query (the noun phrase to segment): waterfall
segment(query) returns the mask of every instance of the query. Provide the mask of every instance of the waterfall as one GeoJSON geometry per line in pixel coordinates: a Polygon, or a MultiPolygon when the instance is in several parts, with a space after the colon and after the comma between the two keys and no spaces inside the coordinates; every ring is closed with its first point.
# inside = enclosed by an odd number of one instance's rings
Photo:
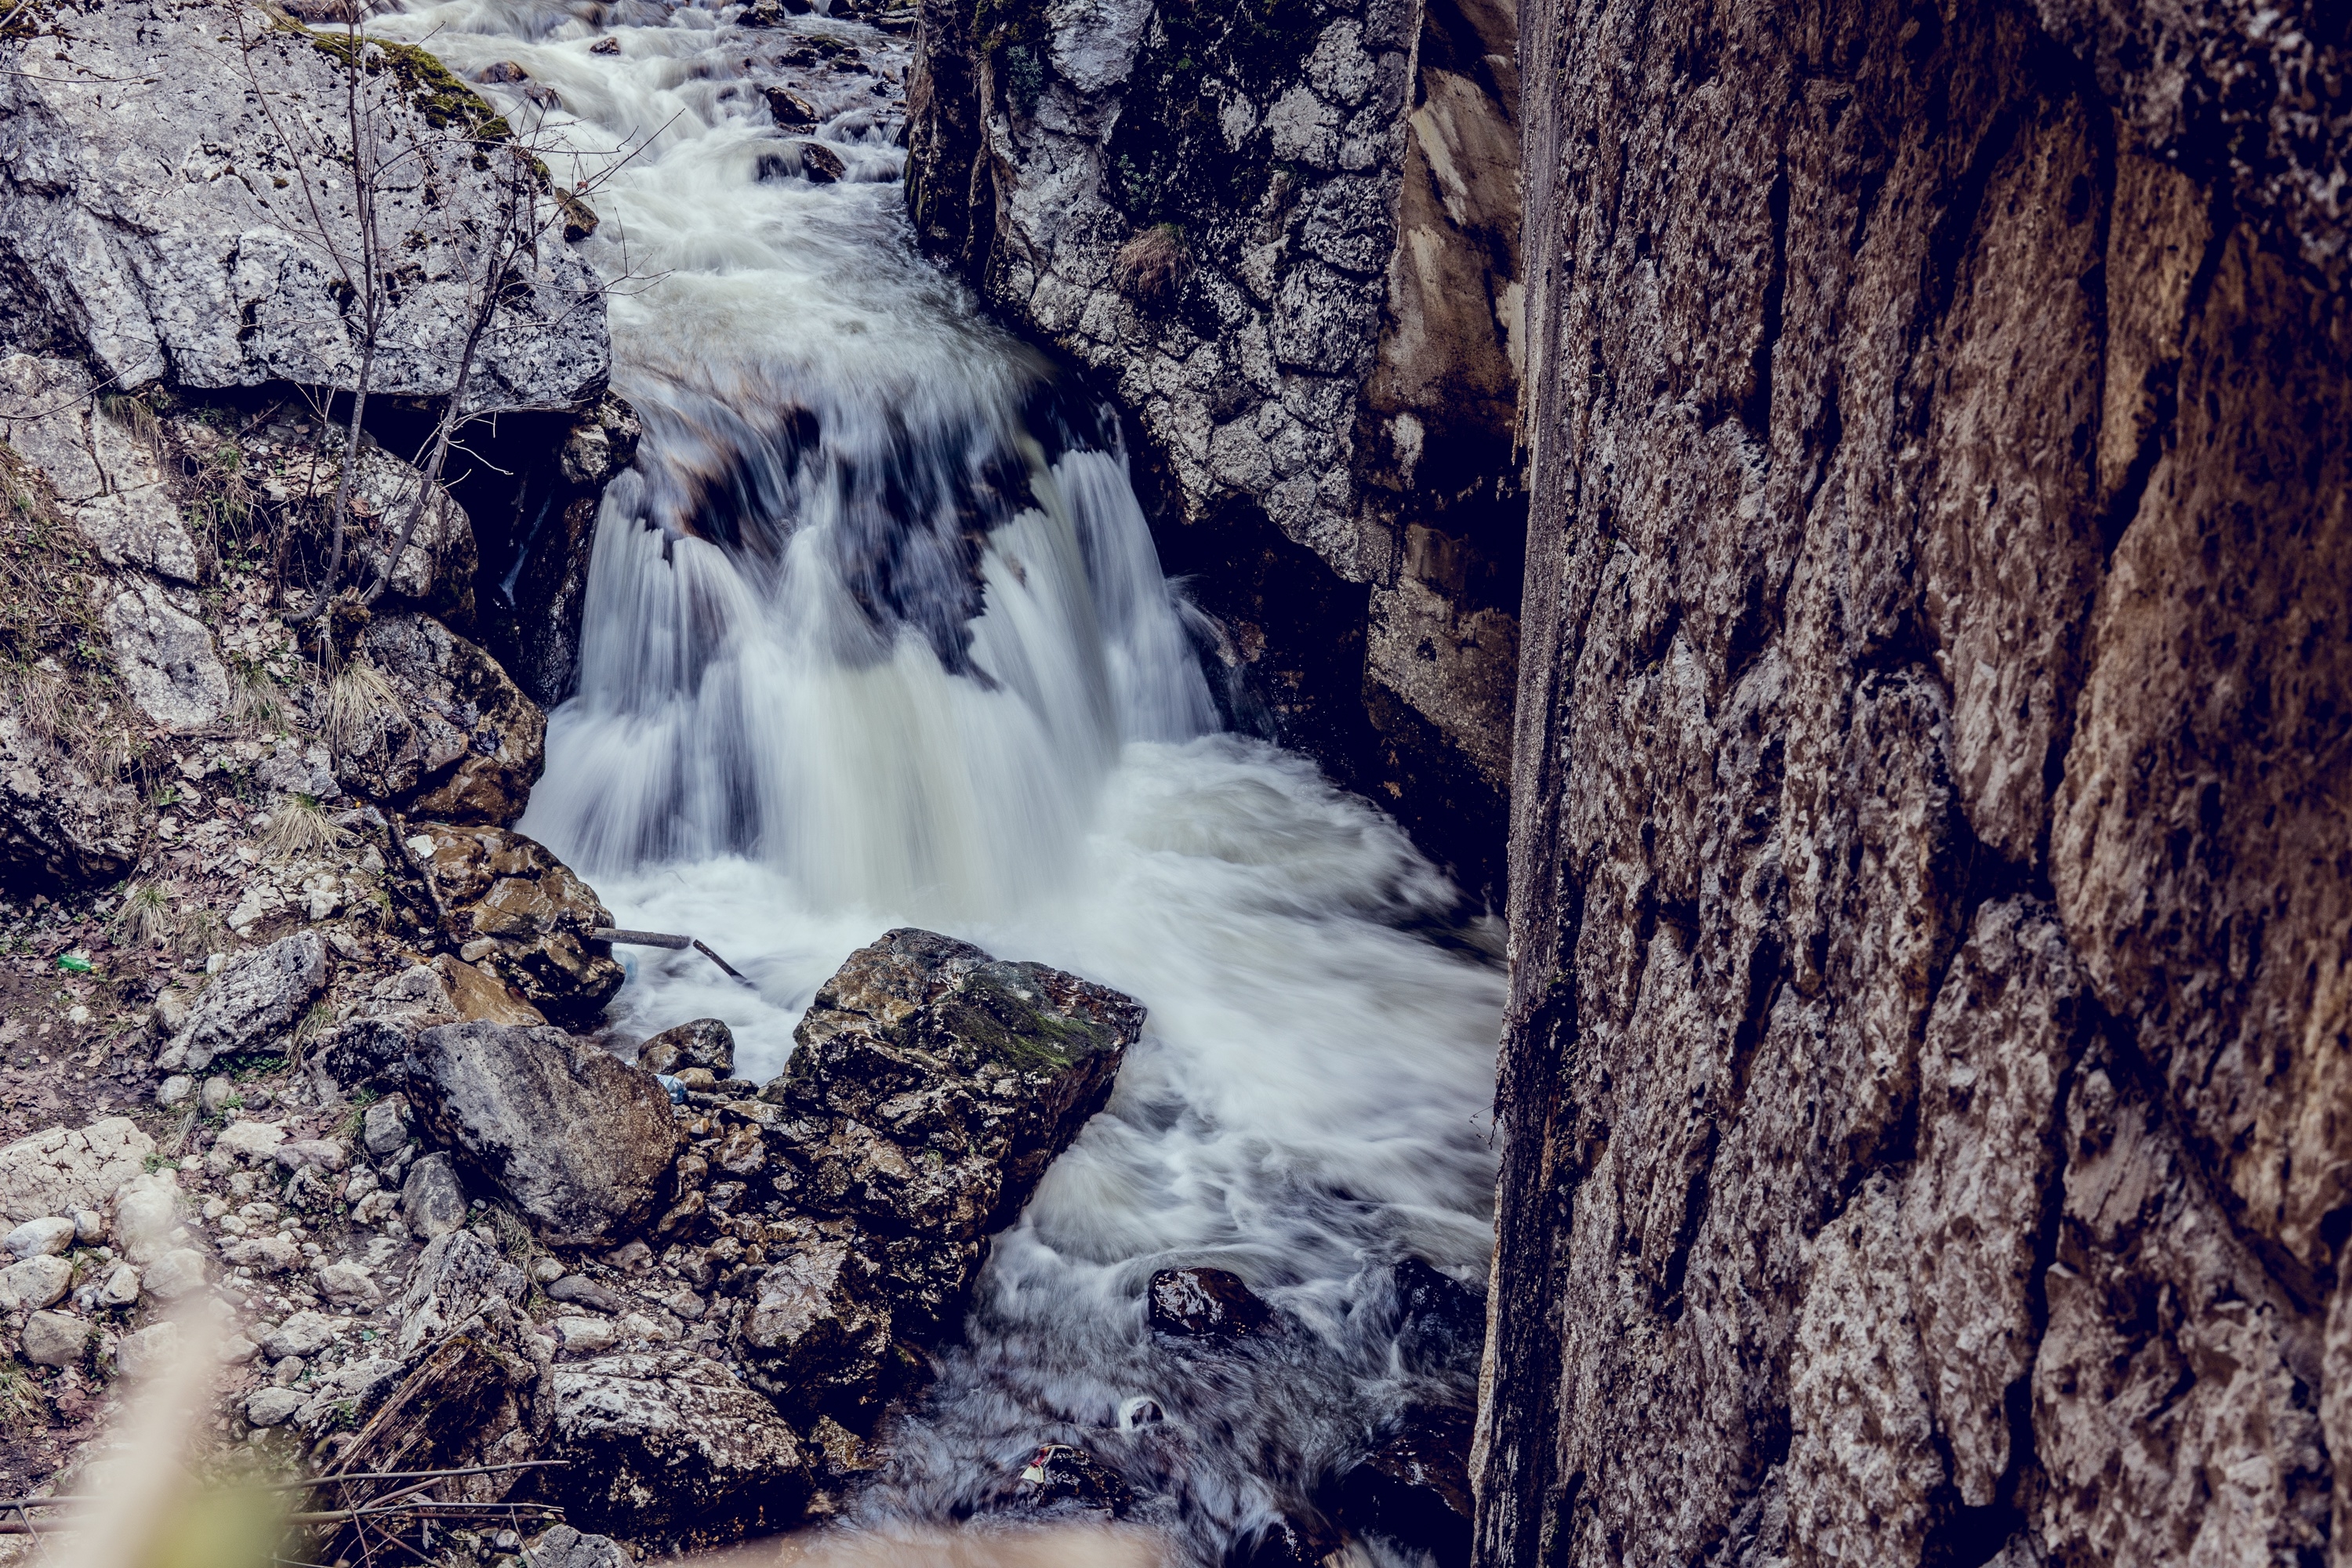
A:
{"type": "MultiPolygon", "coordinates": [[[[1460,917],[1454,890],[1389,820],[1293,754],[1216,731],[1208,692],[1131,487],[1115,425],[911,250],[897,175],[904,42],[818,14],[751,33],[729,11],[531,0],[455,0],[375,24],[426,44],[466,76],[513,60],[532,83],[484,89],[515,121],[562,137],[581,169],[609,167],[591,254],[614,279],[615,383],[646,426],[637,468],[608,490],[593,549],[579,694],[551,716],[547,769],[521,826],[589,876],[623,923],[703,934],[751,979],[740,987],[695,954],[637,956],[613,1016],[625,1037],[715,1015],[736,1029],[740,1071],[776,1073],[814,988],[849,952],[895,924],[920,924],[1127,989],[1152,1010],[1112,1097],[997,1246],[934,1390],[889,1432],[891,1463],[852,1513],[868,1525],[961,1517],[1040,1441],[1076,1441],[1130,1476],[1139,1507],[1202,1561],[1308,1491],[1431,1375],[1399,1358],[1388,1267],[1408,1254],[1482,1286],[1491,1245],[1493,1050],[1504,993],[1495,922],[1460,917]],[[1153,1269],[1193,1263],[1233,1268],[1305,1328],[1249,1354],[1156,1342],[1144,1327],[1143,1288],[1153,1269]],[[845,175],[826,186],[797,175],[752,80],[781,43],[860,52],[884,93],[843,80],[812,92],[845,175]],[[1141,1394],[1168,1420],[1124,1430],[1117,1412],[1141,1394]]],[[[1454,1368],[1437,1393],[1462,1400],[1475,1369],[1454,1368]]]]}

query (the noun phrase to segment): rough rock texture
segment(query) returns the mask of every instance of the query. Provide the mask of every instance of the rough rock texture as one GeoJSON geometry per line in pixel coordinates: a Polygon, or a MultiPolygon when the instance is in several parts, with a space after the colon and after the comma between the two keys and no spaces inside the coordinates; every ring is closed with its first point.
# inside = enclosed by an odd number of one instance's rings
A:
{"type": "Polygon", "coordinates": [[[2352,1213],[2352,990],[2343,977],[2352,912],[2352,648],[2341,624],[2352,581],[2352,316],[2344,296],[2347,39],[2338,10],[1970,0],[1944,7],[1733,0],[1676,9],[1604,1],[1526,14],[1531,528],[1513,813],[1514,987],[1498,1104],[1507,1133],[1489,1361],[1476,1458],[1483,1563],[2158,1563],[2347,1562],[2352,1345],[2341,1252],[2352,1213]]]}
{"type": "Polygon", "coordinates": [[[382,683],[370,682],[365,716],[352,726],[335,760],[337,778],[351,792],[414,816],[449,822],[507,825],[520,816],[544,763],[545,714],[482,649],[428,616],[394,615],[372,620],[358,640],[358,651],[382,683]]]}
{"type": "Polygon", "coordinates": [[[927,0],[908,98],[908,195],[919,238],[1024,326],[1103,375],[1140,426],[1162,559],[1221,625],[1216,648],[1234,719],[1308,750],[1387,805],[1475,888],[1495,879],[1503,837],[1524,510],[1515,434],[1520,311],[1512,7],[1488,0],[1300,0],[1228,9],[1029,0],[980,7],[927,0]]]}
{"type": "Polygon", "coordinates": [[[621,1062],[597,1045],[554,1029],[468,1023],[438,1026],[420,1032],[392,1072],[434,1142],[446,1145],[463,1167],[509,1196],[551,1242],[566,1246],[612,1245],[625,1239],[653,1216],[665,1198],[677,1137],[667,1095],[651,1077],[621,1062]]]}
{"type": "Polygon", "coordinates": [[[153,446],[101,410],[90,374],[78,363],[19,353],[0,356],[0,438],[41,472],[104,563],[112,567],[140,567],[184,584],[202,581],[206,563],[181,518],[153,446]]]}
{"type": "Polygon", "coordinates": [[[261,1048],[296,1026],[327,981],[325,943],[316,931],[302,931],[238,957],[223,968],[190,1007],[187,1022],[165,1048],[169,1066],[200,1073],[220,1056],[261,1048]]]}
{"type": "MultiPolygon", "coordinates": [[[[225,388],[278,381],[349,388],[361,359],[356,330],[337,298],[341,257],[357,253],[357,223],[347,189],[310,189],[297,173],[344,124],[343,70],[321,37],[277,24],[264,10],[231,4],[62,4],[31,7],[0,45],[0,333],[13,348],[82,353],[124,389],[165,378],[183,386],[225,388]]],[[[373,371],[376,391],[395,395],[446,396],[454,380],[465,334],[474,235],[490,226],[493,195],[467,167],[477,153],[451,126],[489,142],[505,133],[486,105],[416,49],[385,55],[374,130],[395,176],[383,182],[377,212],[387,254],[413,258],[416,277],[402,280],[373,371]]],[[[468,396],[478,405],[572,408],[602,392],[610,360],[599,282],[566,245],[540,245],[534,271],[509,283],[480,349],[468,396]]]]}
{"type": "Polygon", "coordinates": [[[484,975],[508,986],[551,1020],[592,1025],[625,978],[621,965],[586,933],[611,924],[611,916],[589,888],[537,842],[495,826],[414,825],[399,847],[429,877],[436,939],[457,944],[461,959],[484,975]]]}
{"type": "Polygon", "coordinates": [[[730,1538],[798,1522],[809,1491],[801,1442],[765,1397],[744,1385],[718,1363],[685,1351],[604,1357],[560,1368],[552,1374],[552,1447],[570,1465],[547,1490],[565,1507],[567,1518],[593,1530],[682,1541],[730,1538]]]}
{"type": "Polygon", "coordinates": [[[145,1158],[155,1152],[154,1141],[127,1118],[108,1118],[82,1130],[53,1129],[0,1148],[0,1217],[13,1225],[106,1205],[124,1184],[142,1174],[145,1158]]]}
{"type": "Polygon", "coordinates": [[[863,1422],[874,1408],[892,1338],[927,1344],[951,1324],[983,1257],[983,1238],[1015,1217],[1048,1166],[1108,1098],[1125,1048],[1139,1037],[1144,1009],[1121,994],[1039,964],[999,961],[968,943],[904,928],[854,953],[820,989],[795,1032],[796,1049],[786,1072],[761,1090],[760,1100],[782,1110],[755,1142],[721,1149],[720,1158],[763,1178],[796,1214],[782,1225],[750,1226],[744,1241],[782,1256],[761,1279],[735,1339],[758,1384],[795,1409],[863,1422]]]}

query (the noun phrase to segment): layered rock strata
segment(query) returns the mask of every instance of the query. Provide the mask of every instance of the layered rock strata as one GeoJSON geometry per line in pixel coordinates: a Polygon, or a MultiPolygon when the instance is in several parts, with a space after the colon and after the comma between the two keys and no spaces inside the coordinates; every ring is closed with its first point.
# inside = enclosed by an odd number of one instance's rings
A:
{"type": "Polygon", "coordinates": [[[1948,5],[1535,7],[1525,15],[1532,511],[1511,842],[1514,980],[1498,1105],[1507,1138],[1477,1475],[1483,1563],[2051,1563],[2342,1561],[2347,1547],[2347,1131],[2345,935],[2352,917],[2347,423],[2352,408],[2352,320],[2346,304],[2346,35],[2325,7],[2130,6],[1987,0],[1948,5]]]}
{"type": "Polygon", "coordinates": [[[1134,454],[1165,563],[1218,623],[1213,658],[1234,721],[1307,750],[1399,816],[1475,888],[1489,881],[1500,858],[1524,514],[1515,437],[1519,303],[1512,14],[1483,0],[1297,0],[1224,12],[1130,5],[933,4],[924,5],[909,100],[909,200],[920,243],[963,271],[996,307],[1110,384],[1141,436],[1134,454]]]}

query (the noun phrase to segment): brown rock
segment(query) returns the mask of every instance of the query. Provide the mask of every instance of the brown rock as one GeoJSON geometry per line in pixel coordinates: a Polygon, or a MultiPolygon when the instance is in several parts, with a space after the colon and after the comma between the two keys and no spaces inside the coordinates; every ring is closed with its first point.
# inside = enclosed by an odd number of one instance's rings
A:
{"type": "Polygon", "coordinates": [[[536,842],[499,827],[418,823],[408,831],[431,842],[430,853],[421,858],[450,921],[447,935],[476,954],[468,963],[488,973],[547,1017],[569,1024],[592,1024],[625,977],[604,944],[590,942],[587,932],[610,924],[611,917],[591,889],[536,842]]]}
{"type": "Polygon", "coordinates": [[[2352,1310],[2340,1305],[2352,1178],[2350,770],[2352,510],[2352,372],[2341,211],[2310,199],[2352,151],[2352,131],[2284,107],[2352,62],[2308,4],[2280,14],[2295,43],[2252,38],[2218,5],[1720,5],[1675,16],[1608,0],[1523,13],[1530,510],[1512,825],[1513,995],[1502,1050],[1496,1299],[1479,1445],[1477,1560],[1491,1563],[2090,1563],[2340,1559],[2352,1514],[2352,1310]]]}
{"type": "Polygon", "coordinates": [[[536,1026],[547,1024],[547,1018],[508,986],[470,965],[444,953],[436,956],[430,967],[443,981],[456,1016],[460,1021],[482,1021],[509,1026],[536,1026]]]}
{"type": "Polygon", "coordinates": [[[719,1019],[705,1018],[677,1026],[649,1038],[639,1047],[638,1065],[650,1072],[672,1074],[684,1068],[709,1068],[719,1079],[730,1076],[733,1069],[733,1037],[727,1025],[719,1019]]]}
{"type": "Polygon", "coordinates": [[[543,763],[545,716],[486,652],[428,616],[404,614],[376,617],[361,636],[355,656],[365,668],[342,677],[356,712],[337,738],[335,771],[338,781],[352,793],[416,816],[461,822],[509,823],[520,815],[543,763]]]}

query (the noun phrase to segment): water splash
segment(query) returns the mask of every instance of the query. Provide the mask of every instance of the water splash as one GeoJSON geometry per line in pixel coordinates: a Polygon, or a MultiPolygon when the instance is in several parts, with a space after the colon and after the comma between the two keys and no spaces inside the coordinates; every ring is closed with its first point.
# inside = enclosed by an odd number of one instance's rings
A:
{"type": "Polygon", "coordinates": [[[1108,424],[910,249],[898,191],[898,99],[904,45],[821,14],[751,35],[727,10],[457,0],[389,21],[467,73],[511,59],[560,105],[493,86],[501,110],[565,139],[581,168],[642,148],[599,192],[598,264],[640,279],[614,301],[615,382],[646,427],[637,471],[608,491],[591,572],[580,695],[551,718],[548,768],[522,826],[586,872],[624,922],[708,935],[756,984],[739,988],[694,954],[641,959],[614,1013],[624,1034],[717,1015],[735,1027],[743,1071],[781,1069],[798,1016],[843,956],[894,923],[923,924],[1124,988],[1152,1009],[1114,1095],[992,1252],[966,1331],[929,1397],[890,1432],[892,1464],[852,1509],[866,1522],[951,1520],[985,1507],[1036,1443],[1074,1440],[1123,1471],[1139,1508],[1204,1563],[1279,1510],[1297,1510],[1408,1399],[1465,1400],[1475,1368],[1402,1341],[1388,1266],[1408,1255],[1481,1283],[1490,1247],[1492,1057],[1503,992],[1494,924],[1458,919],[1454,892],[1387,819],[1292,755],[1213,731],[1210,701],[1108,424]],[[1244,1349],[1154,1340],[1141,1301],[1152,1269],[1203,1262],[1239,1272],[1294,1321],[1294,1331],[1244,1349]],[[871,72],[802,82],[850,177],[826,187],[790,175],[756,82],[793,37],[829,62],[858,53],[871,72]],[[1121,1421],[1144,1398],[1166,1418],[1121,1421]]]}

